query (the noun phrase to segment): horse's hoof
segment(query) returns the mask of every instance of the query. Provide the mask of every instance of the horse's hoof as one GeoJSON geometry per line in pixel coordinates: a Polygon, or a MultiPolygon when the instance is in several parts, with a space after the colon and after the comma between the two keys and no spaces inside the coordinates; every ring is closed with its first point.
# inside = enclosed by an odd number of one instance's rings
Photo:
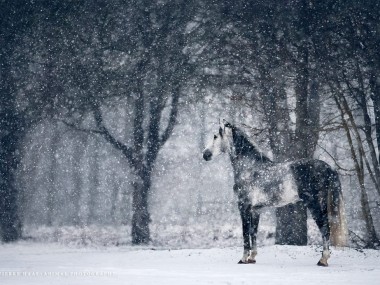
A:
{"type": "Polygon", "coordinates": [[[320,261],[316,264],[319,266],[326,267],[328,267],[328,264],[326,263],[324,263],[320,261]]]}
{"type": "Polygon", "coordinates": [[[255,264],[256,262],[256,260],[247,259],[249,260],[245,261],[239,260],[238,264],[255,264]]]}

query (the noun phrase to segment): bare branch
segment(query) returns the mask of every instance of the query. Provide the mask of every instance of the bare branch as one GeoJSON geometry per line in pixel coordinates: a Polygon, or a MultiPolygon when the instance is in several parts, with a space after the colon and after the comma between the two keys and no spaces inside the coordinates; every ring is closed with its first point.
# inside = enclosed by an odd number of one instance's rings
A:
{"type": "Polygon", "coordinates": [[[338,168],[338,169],[349,172],[355,171],[355,169],[347,169],[341,166],[334,157],[335,156],[333,156],[323,147],[319,144],[317,144],[318,146],[319,147],[333,160],[335,164],[338,168]]]}
{"type": "Polygon", "coordinates": [[[242,125],[241,123],[242,126],[251,130],[252,131],[252,135],[257,136],[258,136],[263,132],[268,130],[268,128],[257,128],[249,126],[243,123],[242,125]]]}
{"type": "Polygon", "coordinates": [[[353,131],[354,131],[355,136],[358,143],[358,149],[359,153],[364,160],[365,164],[370,175],[371,180],[372,180],[379,195],[380,195],[380,186],[374,174],[365,152],[362,140],[357,126],[353,115],[350,109],[347,101],[343,94],[337,93],[341,97],[337,100],[341,100],[342,107],[344,111],[348,116],[348,117],[351,122],[353,131]]]}
{"type": "Polygon", "coordinates": [[[178,109],[178,105],[180,94],[179,95],[180,91],[178,86],[174,91],[172,95],[171,110],[169,117],[169,121],[167,126],[164,132],[161,137],[159,143],[161,148],[163,146],[172,134],[177,121],[178,109]]]}
{"type": "Polygon", "coordinates": [[[132,149],[115,138],[108,130],[104,124],[101,110],[99,105],[97,104],[96,103],[93,110],[96,124],[99,129],[99,134],[114,147],[122,152],[127,159],[129,163],[132,168],[136,166],[136,160],[133,154],[133,153],[132,149]]]}
{"type": "Polygon", "coordinates": [[[93,129],[82,128],[80,127],[76,124],[70,122],[64,121],[66,120],[59,119],[58,121],[71,128],[75,130],[76,131],[83,132],[89,134],[101,134],[101,131],[93,129]]]}

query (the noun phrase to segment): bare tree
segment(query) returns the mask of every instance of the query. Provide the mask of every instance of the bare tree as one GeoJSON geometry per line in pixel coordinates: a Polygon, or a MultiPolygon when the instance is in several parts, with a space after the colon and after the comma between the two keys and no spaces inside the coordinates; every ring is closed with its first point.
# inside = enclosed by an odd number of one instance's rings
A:
{"type": "MultiPolygon", "coordinates": [[[[187,9],[192,8],[191,2],[181,1],[160,4],[142,1],[140,6],[127,6],[126,10],[130,18],[128,19],[133,26],[130,36],[134,42],[124,45],[120,42],[113,42],[108,39],[105,30],[110,27],[99,25],[99,46],[92,47],[92,38],[81,43],[93,49],[93,62],[89,66],[86,62],[81,69],[87,71],[82,74],[78,85],[90,92],[83,109],[93,114],[95,129],[88,129],[82,128],[76,124],[66,122],[66,124],[78,129],[99,135],[120,152],[128,162],[135,177],[132,184],[133,188],[132,211],[132,244],[143,244],[149,242],[150,238],[149,224],[150,218],[148,200],[152,182],[152,175],[156,159],[160,150],[170,137],[176,124],[180,99],[183,89],[192,71],[188,56],[183,51],[186,46],[186,39],[185,28],[190,18],[186,14],[187,9]],[[121,93],[115,93],[110,97],[106,95],[107,78],[111,77],[109,65],[100,51],[105,50],[116,51],[121,54],[131,54],[129,69],[126,72],[128,87],[121,93]],[[130,135],[124,141],[114,134],[112,128],[108,124],[105,110],[112,97],[125,98],[130,115],[130,135]]],[[[107,22],[107,13],[103,22],[107,22]]]]}
{"type": "Polygon", "coordinates": [[[325,42],[326,51],[336,50],[333,54],[326,52],[324,56],[326,64],[325,80],[329,87],[331,95],[339,111],[342,125],[345,132],[359,186],[359,193],[362,211],[367,231],[367,246],[374,247],[380,243],[373,221],[373,215],[371,211],[369,191],[373,187],[380,196],[379,180],[380,174],[378,153],[379,148],[378,131],[378,107],[377,84],[374,79],[378,77],[379,68],[378,61],[379,56],[377,51],[380,39],[377,28],[380,15],[373,2],[363,6],[353,1],[348,1],[340,6],[341,13],[334,15],[339,25],[330,28],[328,36],[330,40],[325,42]]]}
{"type": "Polygon", "coordinates": [[[340,111],[342,123],[350,146],[351,156],[353,160],[357,177],[359,182],[361,207],[362,209],[368,236],[367,246],[371,248],[379,245],[379,240],[374,226],[373,219],[369,203],[369,199],[365,183],[365,164],[369,168],[367,157],[363,146],[361,142],[362,139],[360,135],[351,110],[348,105],[344,94],[339,90],[335,90],[335,94],[334,99],[339,110],[340,111]],[[348,121],[346,118],[348,115],[348,121]],[[351,134],[352,131],[354,135],[351,134]]]}
{"type": "Polygon", "coordinates": [[[18,37],[25,33],[36,9],[30,5],[19,5],[13,1],[1,1],[0,22],[0,100],[1,104],[0,109],[0,231],[3,241],[7,242],[17,240],[21,235],[21,222],[19,218],[17,199],[17,190],[15,182],[15,172],[19,164],[19,148],[29,124],[26,118],[27,113],[19,109],[16,94],[16,83],[12,73],[13,65],[12,59],[13,59],[14,46],[17,46],[18,37]]]}

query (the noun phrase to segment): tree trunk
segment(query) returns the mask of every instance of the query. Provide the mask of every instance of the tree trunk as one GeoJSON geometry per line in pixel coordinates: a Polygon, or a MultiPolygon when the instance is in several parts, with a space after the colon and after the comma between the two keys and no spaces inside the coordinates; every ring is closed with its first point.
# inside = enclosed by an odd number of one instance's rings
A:
{"type": "Polygon", "coordinates": [[[0,150],[0,211],[1,235],[4,242],[9,242],[17,240],[21,237],[21,222],[19,218],[17,197],[18,199],[18,192],[14,183],[14,173],[18,164],[17,150],[20,138],[16,132],[11,132],[2,138],[1,137],[0,150]]]}
{"type": "Polygon", "coordinates": [[[47,191],[46,210],[47,208],[47,226],[53,226],[53,220],[55,216],[55,212],[57,189],[57,181],[56,177],[59,163],[58,154],[58,146],[61,139],[60,132],[57,124],[54,124],[52,128],[53,128],[52,133],[53,131],[52,138],[50,144],[51,160],[49,172],[49,176],[48,181],[49,183],[47,191]]]}
{"type": "MultiPolygon", "coordinates": [[[[372,248],[380,243],[376,233],[371,212],[366,188],[365,187],[364,170],[363,155],[365,155],[360,145],[357,147],[359,151],[356,151],[350,131],[349,126],[345,118],[345,116],[349,111],[345,105],[340,103],[339,95],[335,95],[334,99],[338,108],[340,112],[342,122],[348,141],[350,148],[352,158],[354,162],[355,169],[357,176],[360,188],[360,200],[366,227],[368,235],[368,241],[367,246],[372,248]]],[[[356,128],[356,125],[354,121],[351,112],[348,115],[354,128],[356,128]]],[[[360,141],[361,139],[357,130],[354,132],[357,141],[360,141]]]]}
{"type": "Polygon", "coordinates": [[[90,170],[88,181],[89,179],[88,200],[88,214],[86,222],[87,225],[92,223],[96,223],[98,219],[97,212],[96,213],[97,201],[99,196],[100,174],[100,165],[99,161],[100,157],[97,143],[96,139],[91,138],[88,147],[90,155],[89,164],[89,172],[90,170]]]}
{"type": "Polygon", "coordinates": [[[374,107],[375,123],[376,138],[377,142],[378,158],[379,164],[380,162],[380,82],[379,84],[380,79],[380,75],[377,75],[374,69],[372,69],[369,82],[370,82],[371,94],[371,98],[373,102],[374,107]]]}
{"type": "Polygon", "coordinates": [[[81,166],[83,155],[83,144],[82,137],[78,138],[79,144],[74,144],[74,150],[73,165],[72,173],[73,185],[72,202],[74,205],[73,224],[77,226],[82,226],[84,223],[83,215],[81,211],[82,199],[81,200],[83,189],[83,172],[81,166]]]}
{"type": "MultiPolygon", "coordinates": [[[[296,119],[295,142],[294,147],[291,154],[287,154],[291,159],[312,158],[317,140],[313,128],[315,122],[312,122],[310,115],[310,98],[308,90],[309,81],[308,58],[308,52],[306,48],[303,50],[304,54],[303,62],[300,64],[297,76],[296,89],[296,119]]],[[[296,204],[276,209],[276,218],[277,223],[276,230],[276,244],[305,245],[307,244],[307,210],[301,202],[296,204]]]]}
{"type": "Polygon", "coordinates": [[[360,175],[361,174],[358,174],[358,178],[360,187],[360,200],[366,227],[367,228],[368,238],[367,247],[371,248],[375,248],[379,245],[379,241],[374,225],[373,219],[370,208],[368,195],[365,186],[364,178],[364,174],[360,175]]]}
{"type": "Polygon", "coordinates": [[[296,77],[295,95],[296,97],[296,107],[295,111],[296,115],[295,145],[295,153],[293,154],[294,158],[306,158],[311,157],[309,149],[310,130],[310,126],[308,102],[309,92],[308,93],[309,73],[307,64],[308,60],[308,52],[306,48],[303,52],[304,55],[303,62],[299,64],[299,65],[296,77]]]}
{"type": "Polygon", "coordinates": [[[369,164],[367,166],[376,189],[380,196],[380,171],[378,158],[377,158],[375,146],[373,137],[372,136],[372,124],[370,116],[368,112],[367,105],[367,100],[365,94],[363,93],[364,94],[360,94],[360,99],[361,101],[360,106],[362,110],[363,114],[363,122],[364,120],[363,132],[364,132],[369,150],[369,154],[371,158],[373,169],[372,171],[371,168],[369,164]]]}
{"type": "MultiPolygon", "coordinates": [[[[278,87],[273,90],[268,90],[266,83],[262,86],[264,94],[262,102],[265,113],[265,118],[269,127],[269,137],[270,145],[274,155],[274,160],[278,162],[283,162],[291,159],[298,158],[295,154],[299,151],[300,147],[305,148],[302,140],[295,146],[291,143],[292,139],[291,131],[289,127],[290,119],[289,113],[290,111],[287,102],[287,95],[284,86],[278,83],[278,87]]],[[[305,207],[300,203],[291,205],[276,209],[276,234],[275,239],[277,244],[303,245],[307,245],[307,212],[305,207]]],[[[307,106],[308,98],[306,93],[302,93],[303,97],[299,98],[299,103],[297,100],[297,121],[299,124],[299,118],[305,118],[305,123],[308,113],[307,106]]],[[[300,87],[306,88],[307,93],[308,72],[306,67],[306,79],[300,87]]],[[[263,82],[270,82],[274,81],[265,77],[266,72],[262,71],[264,78],[263,82]]],[[[298,137],[301,137],[300,132],[298,132],[298,137]]],[[[298,88],[298,93],[301,94],[298,88]]]]}
{"type": "Polygon", "coordinates": [[[151,177],[149,172],[145,171],[139,171],[138,179],[133,183],[133,196],[132,207],[133,211],[132,222],[132,244],[137,245],[150,243],[150,234],[149,225],[151,220],[148,208],[148,196],[151,185],[151,177]]]}
{"type": "Polygon", "coordinates": [[[263,101],[266,118],[265,118],[269,126],[269,140],[271,148],[272,149],[275,161],[279,162],[283,162],[290,159],[291,137],[289,127],[289,121],[290,121],[288,104],[287,103],[287,97],[285,89],[281,86],[280,89],[273,92],[268,92],[264,97],[263,101]]]}
{"type": "Polygon", "coordinates": [[[18,193],[14,183],[14,173],[17,168],[19,160],[18,147],[24,133],[25,126],[21,117],[16,115],[15,99],[13,92],[13,79],[9,59],[11,58],[13,47],[10,47],[12,42],[10,39],[9,42],[4,41],[5,44],[0,48],[0,100],[1,104],[0,111],[0,212],[1,234],[3,241],[8,242],[14,241],[21,237],[21,222],[19,218],[17,200],[18,193]]]}
{"type": "Polygon", "coordinates": [[[275,241],[276,244],[299,245],[307,245],[307,210],[303,203],[296,203],[280,208],[276,208],[276,215],[277,221],[275,241]]]}

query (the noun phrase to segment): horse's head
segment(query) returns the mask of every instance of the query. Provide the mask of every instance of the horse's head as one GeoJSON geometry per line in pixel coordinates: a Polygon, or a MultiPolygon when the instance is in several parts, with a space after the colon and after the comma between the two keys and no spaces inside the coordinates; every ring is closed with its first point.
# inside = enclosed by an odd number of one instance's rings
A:
{"type": "Polygon", "coordinates": [[[218,133],[214,135],[212,142],[207,146],[203,152],[203,158],[207,161],[208,161],[222,153],[229,152],[230,150],[230,146],[232,142],[232,125],[227,122],[224,119],[219,128],[219,132],[218,133]]]}

